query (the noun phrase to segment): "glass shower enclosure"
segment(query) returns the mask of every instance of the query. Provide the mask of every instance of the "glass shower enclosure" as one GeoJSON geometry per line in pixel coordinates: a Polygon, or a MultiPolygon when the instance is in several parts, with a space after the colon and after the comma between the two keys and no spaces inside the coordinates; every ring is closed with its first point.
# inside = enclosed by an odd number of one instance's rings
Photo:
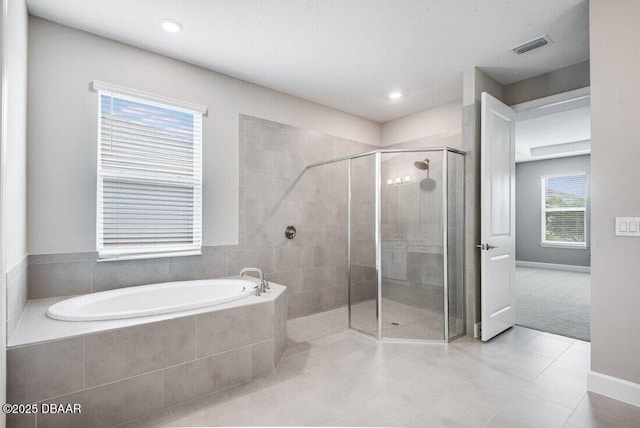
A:
{"type": "Polygon", "coordinates": [[[348,224],[349,328],[385,340],[417,340],[447,342],[464,334],[463,238],[464,188],[464,152],[450,148],[422,148],[417,149],[379,150],[334,160],[348,163],[348,224]]]}

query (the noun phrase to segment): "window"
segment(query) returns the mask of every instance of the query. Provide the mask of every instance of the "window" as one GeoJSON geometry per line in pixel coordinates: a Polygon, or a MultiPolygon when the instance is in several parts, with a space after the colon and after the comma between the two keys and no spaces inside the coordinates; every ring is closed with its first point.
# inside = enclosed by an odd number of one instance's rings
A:
{"type": "Polygon", "coordinates": [[[100,259],[126,259],[201,254],[202,211],[201,140],[203,108],[189,109],[176,102],[172,103],[154,96],[140,97],[138,92],[94,82],[94,89],[98,90],[99,102],[98,174],[97,205],[97,248],[100,259]]]}
{"type": "Polygon", "coordinates": [[[542,241],[540,245],[578,247],[586,247],[586,173],[568,175],[542,177],[542,241]]]}

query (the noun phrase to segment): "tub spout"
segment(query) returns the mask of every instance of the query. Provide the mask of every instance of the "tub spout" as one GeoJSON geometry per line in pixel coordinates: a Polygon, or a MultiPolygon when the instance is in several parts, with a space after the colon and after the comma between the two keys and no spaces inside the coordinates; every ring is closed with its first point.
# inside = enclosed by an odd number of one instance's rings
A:
{"type": "Polygon", "coordinates": [[[268,281],[265,281],[263,273],[261,269],[257,268],[243,268],[240,272],[240,278],[249,272],[255,272],[259,274],[260,283],[256,288],[256,295],[259,296],[261,292],[262,294],[267,289],[269,289],[269,286],[268,281]]]}
{"type": "Polygon", "coordinates": [[[259,278],[262,282],[264,279],[264,278],[262,270],[258,268],[243,268],[240,272],[239,276],[241,277],[245,275],[246,273],[251,272],[255,272],[259,274],[259,278]]]}

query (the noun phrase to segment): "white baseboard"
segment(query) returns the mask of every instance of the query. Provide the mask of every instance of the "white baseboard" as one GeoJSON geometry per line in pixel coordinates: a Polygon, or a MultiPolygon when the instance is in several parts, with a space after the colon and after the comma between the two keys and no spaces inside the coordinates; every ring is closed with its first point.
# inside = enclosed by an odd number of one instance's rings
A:
{"type": "Polygon", "coordinates": [[[474,324],[474,330],[473,337],[476,338],[480,338],[481,336],[481,322],[478,322],[474,324]]]}
{"type": "Polygon", "coordinates": [[[588,390],[595,393],[599,394],[636,406],[640,407],[640,384],[635,383],[611,376],[592,371],[590,371],[588,375],[588,390]]]}
{"type": "Polygon", "coordinates": [[[592,269],[588,266],[580,266],[557,264],[547,263],[524,261],[516,261],[516,266],[537,268],[550,269],[568,271],[581,272],[590,273],[592,269]]]}

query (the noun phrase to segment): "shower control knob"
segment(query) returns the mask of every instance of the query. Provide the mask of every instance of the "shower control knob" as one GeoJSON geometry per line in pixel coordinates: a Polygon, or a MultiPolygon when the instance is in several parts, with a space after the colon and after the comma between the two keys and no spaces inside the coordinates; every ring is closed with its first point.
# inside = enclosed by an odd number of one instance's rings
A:
{"type": "Polygon", "coordinates": [[[287,226],[284,234],[287,239],[291,240],[295,237],[297,232],[295,227],[293,226],[287,226]]]}

